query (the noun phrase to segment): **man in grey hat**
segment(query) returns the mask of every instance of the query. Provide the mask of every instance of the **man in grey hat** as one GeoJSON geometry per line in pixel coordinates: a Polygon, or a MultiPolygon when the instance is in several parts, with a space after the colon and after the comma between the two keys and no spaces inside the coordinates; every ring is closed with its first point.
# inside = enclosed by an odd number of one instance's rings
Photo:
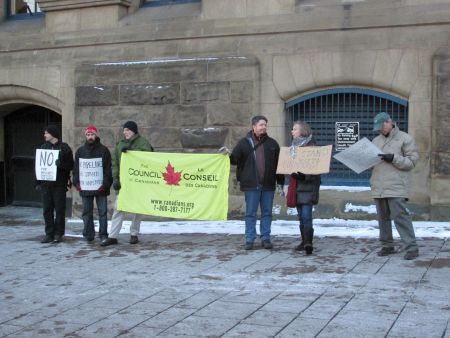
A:
{"type": "Polygon", "coordinates": [[[393,221],[404,245],[405,254],[403,259],[410,260],[417,258],[419,253],[412,222],[412,218],[406,206],[410,184],[411,171],[416,165],[419,159],[419,155],[417,149],[414,139],[408,134],[399,130],[392,120],[388,113],[383,112],[376,115],[374,119],[374,131],[378,131],[380,135],[374,138],[373,142],[383,153],[379,155],[383,162],[376,165],[373,169],[370,181],[372,194],[375,201],[379,226],[380,240],[382,247],[378,254],[380,256],[386,256],[396,252],[393,241],[391,221],[393,221]]]}

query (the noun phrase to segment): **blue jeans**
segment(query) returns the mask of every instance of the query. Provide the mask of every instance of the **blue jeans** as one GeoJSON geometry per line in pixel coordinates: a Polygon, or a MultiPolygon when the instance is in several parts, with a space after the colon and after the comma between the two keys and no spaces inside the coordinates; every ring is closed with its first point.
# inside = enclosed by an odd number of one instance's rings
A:
{"type": "Polygon", "coordinates": [[[275,191],[264,191],[259,188],[251,191],[245,191],[246,212],[245,217],[245,238],[247,243],[253,243],[256,237],[256,225],[258,205],[259,205],[261,210],[260,231],[260,236],[261,240],[270,240],[272,216],[272,210],[274,195],[275,191]]]}
{"type": "Polygon", "coordinates": [[[93,202],[95,197],[99,216],[99,238],[108,238],[107,227],[107,196],[103,195],[96,195],[94,196],[83,196],[82,199],[83,207],[83,211],[82,218],[84,223],[83,236],[88,239],[94,239],[95,235],[94,221],[93,216],[93,202]]]}
{"type": "Polygon", "coordinates": [[[312,212],[313,206],[310,204],[301,204],[297,205],[297,210],[300,223],[302,225],[306,228],[311,228],[313,227],[312,218],[312,212]]]}

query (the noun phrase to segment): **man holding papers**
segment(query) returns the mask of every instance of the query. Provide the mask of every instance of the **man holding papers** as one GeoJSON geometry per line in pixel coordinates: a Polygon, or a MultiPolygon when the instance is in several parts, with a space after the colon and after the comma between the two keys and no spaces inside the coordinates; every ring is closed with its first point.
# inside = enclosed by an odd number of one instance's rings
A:
{"type": "Polygon", "coordinates": [[[417,148],[414,139],[406,133],[399,130],[387,113],[382,112],[376,115],[374,119],[374,131],[377,131],[381,134],[372,141],[381,151],[379,155],[382,161],[374,166],[370,182],[371,186],[372,195],[375,200],[379,225],[380,237],[382,248],[378,253],[379,256],[386,256],[395,252],[392,234],[392,227],[391,220],[393,220],[399,234],[404,245],[405,254],[403,258],[409,260],[417,258],[419,252],[412,223],[412,218],[407,208],[406,203],[408,199],[408,192],[410,184],[410,173],[417,163],[419,159],[417,148]]]}

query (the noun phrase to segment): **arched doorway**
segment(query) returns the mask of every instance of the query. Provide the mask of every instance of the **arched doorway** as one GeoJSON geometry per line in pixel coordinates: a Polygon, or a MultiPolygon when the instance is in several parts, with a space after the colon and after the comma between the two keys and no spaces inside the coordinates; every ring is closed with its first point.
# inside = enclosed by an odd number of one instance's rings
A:
{"type": "MultiPolygon", "coordinates": [[[[373,130],[373,117],[380,112],[387,112],[397,124],[401,130],[408,131],[408,101],[402,98],[382,92],[364,88],[350,87],[340,87],[315,92],[291,100],[286,103],[287,118],[290,122],[289,129],[295,120],[303,120],[311,125],[317,143],[321,145],[333,144],[333,156],[336,152],[336,137],[337,123],[354,123],[359,129],[359,139],[366,137],[371,140],[377,135],[373,130]]],[[[369,186],[370,171],[365,171],[361,174],[357,174],[332,157],[330,173],[321,177],[323,185],[369,186]]]]}
{"type": "Polygon", "coordinates": [[[34,168],[35,150],[44,142],[43,135],[43,131],[48,124],[54,124],[61,127],[61,116],[55,112],[46,108],[35,105],[13,104],[15,105],[3,106],[4,122],[4,147],[5,151],[4,162],[4,190],[3,194],[4,198],[3,205],[8,204],[27,206],[41,206],[41,197],[39,193],[34,190],[35,179],[34,168]]]}

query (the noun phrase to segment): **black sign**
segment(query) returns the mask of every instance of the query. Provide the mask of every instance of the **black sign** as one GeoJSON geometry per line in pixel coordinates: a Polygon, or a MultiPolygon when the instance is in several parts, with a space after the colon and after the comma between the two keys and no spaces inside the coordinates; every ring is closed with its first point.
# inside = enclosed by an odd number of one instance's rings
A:
{"type": "Polygon", "coordinates": [[[340,151],[344,150],[359,141],[359,122],[336,122],[336,137],[335,150],[340,151]]]}

